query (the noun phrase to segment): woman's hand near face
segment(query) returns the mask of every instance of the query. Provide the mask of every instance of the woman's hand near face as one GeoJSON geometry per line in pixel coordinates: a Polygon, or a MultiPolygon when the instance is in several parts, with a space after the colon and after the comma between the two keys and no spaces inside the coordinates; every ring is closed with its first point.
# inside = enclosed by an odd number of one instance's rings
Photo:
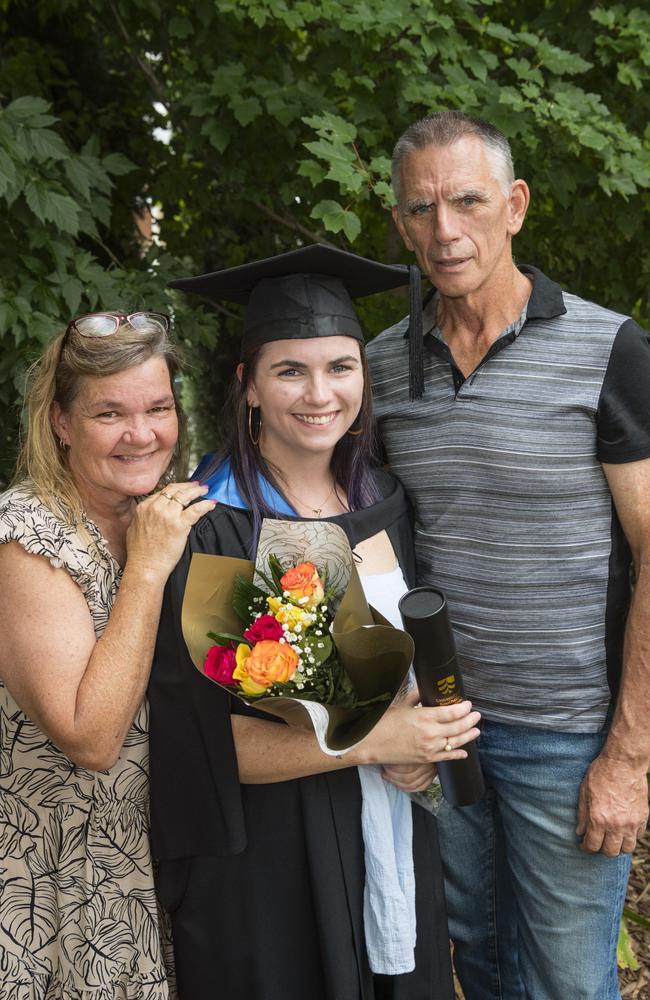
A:
{"type": "Polygon", "coordinates": [[[117,759],[132,722],[142,702],[149,677],[165,582],[183,551],[191,526],[215,504],[203,500],[185,509],[185,504],[202,495],[205,489],[193,483],[172,484],[164,491],[178,500],[156,494],[140,503],[127,535],[127,565],[104,634],[96,640],[91,614],[81,591],[65,569],[53,567],[46,558],[26,552],[16,541],[0,546],[0,635],[0,675],[19,706],[74,763],[93,770],[109,769],[117,759]]]}
{"type": "Polygon", "coordinates": [[[161,491],[147,498],[138,504],[126,537],[127,549],[127,567],[141,575],[150,575],[155,579],[166,581],[183,552],[190,529],[205,514],[215,507],[214,501],[199,499],[207,492],[207,487],[194,482],[169,484],[161,491]]]}

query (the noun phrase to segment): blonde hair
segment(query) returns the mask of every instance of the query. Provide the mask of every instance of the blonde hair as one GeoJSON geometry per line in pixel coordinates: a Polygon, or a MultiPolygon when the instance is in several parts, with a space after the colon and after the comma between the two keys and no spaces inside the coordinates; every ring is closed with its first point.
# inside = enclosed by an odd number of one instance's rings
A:
{"type": "Polygon", "coordinates": [[[178,400],[174,381],[182,366],[180,353],[161,324],[152,322],[135,330],[125,321],[114,334],[103,337],[84,337],[73,331],[59,333],[49,342],[42,355],[27,371],[24,406],[26,423],[13,484],[28,480],[43,503],[70,524],[79,525],[82,520],[82,504],[80,495],[69,468],[66,450],[56,436],[51,417],[52,405],[56,401],[65,413],[69,410],[79,392],[84,378],[116,374],[141,364],[153,357],[162,357],[167,365],[179,423],[179,438],[171,461],[160,484],[184,477],[186,473],[186,421],[178,400]]]}

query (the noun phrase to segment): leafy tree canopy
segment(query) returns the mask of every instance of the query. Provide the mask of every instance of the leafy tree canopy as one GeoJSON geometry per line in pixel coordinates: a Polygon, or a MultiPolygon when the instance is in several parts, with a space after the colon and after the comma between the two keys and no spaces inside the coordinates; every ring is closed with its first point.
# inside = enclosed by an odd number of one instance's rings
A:
{"type": "MultiPolygon", "coordinates": [[[[179,333],[202,375],[200,412],[213,423],[221,393],[218,378],[232,367],[236,323],[228,310],[197,310],[164,289],[169,277],[232,265],[320,239],[386,260],[406,259],[390,220],[389,156],[395,140],[407,124],[432,109],[456,108],[491,119],[511,139],[518,175],[527,178],[534,196],[524,232],[516,240],[517,257],[537,264],[578,293],[649,322],[650,252],[647,239],[650,201],[650,13],[639,3],[595,6],[582,0],[499,2],[495,0],[239,0],[0,0],[0,339],[0,403],[5,467],[13,459],[17,398],[26,364],[71,315],[101,307],[174,308],[179,333]],[[151,212],[158,234],[154,243],[139,235],[135,218],[148,222],[151,212]]],[[[363,306],[365,322],[373,334],[405,310],[403,300],[391,296],[363,306]]]]}

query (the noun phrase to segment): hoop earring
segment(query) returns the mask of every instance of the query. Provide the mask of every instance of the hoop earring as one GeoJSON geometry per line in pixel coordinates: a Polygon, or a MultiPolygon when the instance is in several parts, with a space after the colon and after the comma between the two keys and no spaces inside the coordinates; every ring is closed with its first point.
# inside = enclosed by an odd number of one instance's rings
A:
{"type": "Polygon", "coordinates": [[[68,446],[66,442],[64,441],[62,437],[59,437],[59,444],[62,451],[66,451],[65,450],[68,446]]]}
{"type": "Polygon", "coordinates": [[[357,436],[362,434],[363,432],[363,428],[358,428],[360,429],[354,430],[348,429],[347,434],[351,436],[357,436]]]}
{"type": "Polygon", "coordinates": [[[255,448],[259,442],[260,433],[262,426],[262,422],[261,411],[259,414],[258,419],[257,438],[254,437],[253,432],[253,409],[260,409],[249,406],[248,409],[248,431],[251,442],[255,448]]]}

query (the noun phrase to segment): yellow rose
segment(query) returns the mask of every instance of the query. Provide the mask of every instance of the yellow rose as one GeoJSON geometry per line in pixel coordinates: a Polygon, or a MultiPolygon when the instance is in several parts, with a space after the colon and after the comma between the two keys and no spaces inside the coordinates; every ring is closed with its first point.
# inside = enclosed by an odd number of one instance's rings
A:
{"type": "Polygon", "coordinates": [[[282,576],[280,583],[284,592],[288,592],[290,599],[305,609],[315,608],[324,598],[324,588],[315,565],[310,562],[304,562],[290,569],[282,576]]]}
{"type": "Polygon", "coordinates": [[[283,602],[281,598],[273,597],[267,597],[267,603],[271,612],[281,624],[287,625],[290,629],[294,629],[296,624],[309,624],[312,618],[301,608],[289,603],[283,602]]]}
{"type": "Polygon", "coordinates": [[[251,649],[247,644],[241,643],[237,646],[236,655],[236,662],[237,666],[233,672],[233,679],[238,680],[244,693],[250,696],[258,696],[264,694],[269,685],[261,685],[252,680],[249,676],[247,668],[247,661],[250,659],[251,649]]]}

